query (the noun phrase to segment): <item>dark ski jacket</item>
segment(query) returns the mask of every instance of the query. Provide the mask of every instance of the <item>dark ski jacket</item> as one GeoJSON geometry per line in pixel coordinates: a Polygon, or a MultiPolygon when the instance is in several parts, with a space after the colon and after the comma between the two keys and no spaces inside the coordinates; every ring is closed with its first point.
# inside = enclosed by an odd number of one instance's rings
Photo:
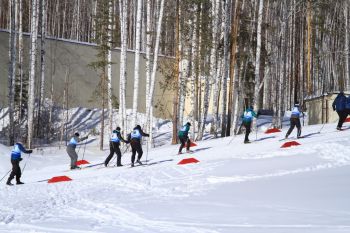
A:
{"type": "Polygon", "coordinates": [[[350,96],[346,98],[346,102],[345,107],[347,110],[350,110],[350,96]]]}
{"type": "Polygon", "coordinates": [[[21,152],[29,154],[32,153],[32,150],[29,150],[25,149],[25,147],[20,143],[16,143],[14,146],[14,147],[11,153],[11,160],[21,160],[21,152]]]}
{"type": "Polygon", "coordinates": [[[135,127],[132,132],[128,135],[128,139],[129,143],[131,141],[141,141],[142,137],[142,136],[147,137],[149,137],[149,134],[143,132],[141,128],[139,127],[135,127]]]}
{"type": "Polygon", "coordinates": [[[343,111],[345,110],[346,102],[347,102],[346,99],[347,99],[345,95],[342,92],[338,94],[332,105],[333,109],[334,110],[339,111],[343,111]]]}
{"type": "Polygon", "coordinates": [[[113,130],[112,135],[110,141],[113,142],[120,144],[120,140],[121,141],[125,143],[129,143],[129,141],[125,140],[122,136],[120,132],[121,131],[115,130],[113,130]]]}

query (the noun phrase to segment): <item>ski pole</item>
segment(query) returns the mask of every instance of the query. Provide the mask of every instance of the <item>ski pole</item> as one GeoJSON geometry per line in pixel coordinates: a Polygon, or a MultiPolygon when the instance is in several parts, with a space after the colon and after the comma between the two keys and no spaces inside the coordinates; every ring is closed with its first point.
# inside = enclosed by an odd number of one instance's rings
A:
{"type": "Polygon", "coordinates": [[[318,133],[322,133],[321,132],[324,127],[326,123],[327,122],[323,123],[323,124],[321,128],[318,132],[318,133]]]}
{"type": "Polygon", "coordinates": [[[25,169],[28,161],[30,159],[31,153],[30,153],[23,167],[22,172],[22,176],[23,174],[25,169]]]}
{"type": "Polygon", "coordinates": [[[146,147],[147,147],[146,150],[146,165],[148,162],[148,141],[150,140],[147,140],[146,147]]]}
{"type": "Polygon", "coordinates": [[[82,160],[84,160],[85,152],[87,142],[85,142],[84,147],[82,160]]]}
{"type": "Polygon", "coordinates": [[[12,169],[11,169],[7,172],[6,173],[0,180],[0,182],[10,173],[12,169]]]}

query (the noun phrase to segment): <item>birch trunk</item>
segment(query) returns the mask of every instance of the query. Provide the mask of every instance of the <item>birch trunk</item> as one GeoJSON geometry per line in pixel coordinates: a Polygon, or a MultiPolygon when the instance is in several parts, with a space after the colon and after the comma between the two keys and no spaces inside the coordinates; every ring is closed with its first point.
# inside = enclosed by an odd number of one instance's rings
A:
{"type": "Polygon", "coordinates": [[[345,1],[344,13],[345,21],[345,52],[346,56],[345,57],[345,66],[346,90],[349,91],[350,91],[350,81],[349,64],[349,29],[348,12],[349,2],[347,1],[345,1]]]}
{"type": "Polygon", "coordinates": [[[146,33],[147,31],[146,40],[146,112],[149,107],[148,105],[148,101],[150,97],[149,95],[149,91],[151,75],[151,48],[152,44],[151,29],[152,31],[151,24],[151,0],[146,0],[147,4],[147,18],[146,33]]]}
{"type": "MultiPolygon", "coordinates": [[[[153,98],[155,86],[155,81],[157,69],[158,61],[159,44],[162,22],[164,6],[164,0],[161,0],[159,14],[157,26],[157,31],[155,45],[154,53],[153,66],[151,75],[150,86],[149,96],[148,103],[149,108],[148,108],[146,113],[147,121],[145,122],[151,122],[153,113],[153,98]]],[[[152,124],[149,124],[149,132],[151,135],[152,131],[152,124]]],[[[152,145],[152,137],[149,137],[150,142],[149,145],[152,145]]]]}
{"type": "Polygon", "coordinates": [[[32,14],[31,19],[32,17],[31,32],[31,38],[30,61],[30,68],[29,79],[28,102],[28,134],[27,143],[29,148],[31,148],[32,144],[34,125],[33,126],[34,120],[35,97],[35,86],[36,64],[37,47],[38,27],[38,0],[33,0],[32,5],[32,14]]]}
{"type": "Polygon", "coordinates": [[[230,30],[229,32],[230,27],[229,27],[231,20],[230,14],[231,10],[231,0],[226,0],[228,1],[224,1],[223,5],[224,7],[223,12],[224,18],[223,22],[224,26],[224,42],[223,61],[223,65],[224,69],[223,73],[222,92],[222,112],[221,117],[222,121],[221,132],[221,136],[224,137],[226,136],[227,116],[227,84],[229,73],[229,36],[230,30]]]}
{"type": "Polygon", "coordinates": [[[45,57],[45,50],[46,30],[46,26],[47,12],[46,14],[47,6],[47,0],[41,0],[41,36],[40,40],[41,44],[41,51],[40,76],[40,97],[38,103],[38,112],[37,135],[39,136],[42,129],[41,124],[40,126],[41,119],[41,115],[42,107],[44,103],[45,95],[45,68],[46,64],[45,57]]]}
{"type": "Polygon", "coordinates": [[[311,10],[311,0],[308,0],[307,5],[307,87],[308,95],[311,95],[312,88],[311,79],[311,49],[312,31],[311,19],[312,21],[311,10]]]}
{"type": "Polygon", "coordinates": [[[16,9],[17,7],[16,0],[11,0],[10,11],[10,19],[11,17],[10,26],[11,30],[10,35],[10,46],[9,44],[10,52],[9,50],[10,59],[8,77],[8,84],[9,92],[8,96],[9,106],[9,121],[10,119],[9,126],[9,145],[14,145],[15,136],[14,135],[15,130],[13,129],[15,128],[14,121],[14,98],[16,70],[16,9]]]}
{"type": "Polygon", "coordinates": [[[137,0],[137,4],[136,29],[136,41],[135,56],[134,77],[134,87],[133,100],[132,121],[132,126],[136,126],[137,116],[138,105],[139,79],[139,74],[140,60],[141,40],[141,24],[142,8],[142,4],[143,4],[142,0],[137,0]]]}
{"type": "Polygon", "coordinates": [[[109,125],[109,129],[111,133],[113,130],[113,115],[112,96],[112,46],[113,48],[112,42],[113,39],[112,36],[113,25],[112,27],[114,14],[113,13],[113,3],[111,0],[109,3],[109,9],[108,28],[108,42],[107,61],[107,81],[108,103],[108,107],[109,125]]]}
{"type": "Polygon", "coordinates": [[[254,97],[253,103],[254,107],[254,110],[257,111],[259,107],[259,100],[260,94],[259,96],[260,90],[260,65],[261,45],[261,38],[262,24],[263,12],[264,0],[260,0],[259,7],[258,16],[257,35],[257,45],[256,52],[255,71],[255,78],[254,97]]]}
{"type": "Polygon", "coordinates": [[[214,85],[213,96],[213,120],[212,127],[215,139],[217,137],[218,115],[218,103],[220,82],[219,78],[217,74],[218,65],[217,64],[217,50],[218,36],[219,20],[218,18],[219,16],[220,0],[213,0],[212,3],[212,29],[213,27],[212,34],[212,42],[211,55],[210,72],[211,78],[214,85]]]}
{"type": "MultiPolygon", "coordinates": [[[[196,87],[197,69],[196,62],[198,54],[198,50],[197,45],[198,47],[197,38],[197,23],[198,19],[197,18],[197,14],[195,14],[192,22],[193,28],[192,33],[193,31],[192,37],[192,41],[191,46],[192,44],[191,57],[191,92],[190,96],[191,102],[191,111],[189,115],[192,127],[192,137],[194,140],[195,136],[195,112],[197,108],[196,93],[196,87]]],[[[197,11],[196,6],[194,10],[195,11],[197,11]]]]}
{"type": "Polygon", "coordinates": [[[18,61],[19,67],[18,65],[19,71],[20,90],[19,97],[19,107],[18,120],[21,121],[22,119],[22,115],[23,95],[23,73],[24,75],[23,66],[23,47],[24,49],[23,39],[23,0],[18,0],[19,20],[19,24],[18,31],[19,29],[18,38],[18,49],[19,47],[18,57],[19,63],[18,61]]]}
{"type": "Polygon", "coordinates": [[[126,84],[126,77],[127,55],[127,41],[128,37],[127,22],[128,15],[127,14],[128,9],[127,6],[127,0],[122,0],[120,9],[121,13],[121,41],[122,45],[121,48],[120,69],[120,90],[119,101],[120,99],[119,108],[119,121],[121,124],[121,128],[125,130],[124,132],[126,132],[126,106],[125,102],[126,84]]]}
{"type": "Polygon", "coordinates": [[[232,24],[231,25],[231,44],[230,59],[229,72],[230,78],[229,83],[229,87],[228,106],[227,121],[226,136],[230,136],[232,131],[233,131],[233,133],[235,128],[231,129],[231,125],[233,125],[234,113],[234,100],[235,86],[234,84],[235,76],[236,58],[237,42],[239,23],[240,18],[239,17],[240,14],[241,0],[236,0],[235,2],[235,6],[233,10],[234,14],[234,19],[232,24]]]}

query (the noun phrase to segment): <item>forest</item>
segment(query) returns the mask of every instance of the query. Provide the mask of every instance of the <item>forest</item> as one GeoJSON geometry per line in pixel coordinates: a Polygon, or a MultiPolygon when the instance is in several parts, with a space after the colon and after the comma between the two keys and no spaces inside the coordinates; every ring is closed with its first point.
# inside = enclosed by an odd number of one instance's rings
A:
{"type": "Polygon", "coordinates": [[[273,125],[281,128],[284,111],[289,110],[296,101],[304,107],[304,100],[329,92],[346,91],[350,90],[349,57],[349,0],[138,0],[0,0],[0,28],[9,32],[8,94],[9,120],[8,135],[9,143],[13,144],[21,122],[26,122],[26,131],[28,135],[28,147],[32,145],[33,137],[41,137],[36,133],[41,113],[47,110],[51,115],[55,102],[49,107],[44,106],[45,99],[50,99],[50,91],[45,89],[45,39],[59,38],[96,44],[98,49],[96,61],[90,65],[99,72],[101,110],[108,113],[108,118],[101,117],[101,141],[103,147],[105,121],[112,122],[112,92],[110,83],[113,78],[111,71],[111,49],[120,48],[120,87],[118,99],[118,121],[123,129],[126,124],[125,85],[128,80],[134,79],[133,116],[132,125],[136,124],[139,82],[146,82],[146,114],[149,132],[151,131],[154,87],[156,70],[161,66],[158,59],[158,54],[172,58],[165,71],[163,83],[174,91],[172,118],[173,126],[173,143],[177,142],[177,130],[188,120],[193,125],[191,129],[196,140],[202,140],[208,115],[212,116],[211,131],[215,137],[225,137],[238,133],[240,117],[245,107],[253,106],[255,110],[263,109],[273,111],[273,125]],[[135,52],[134,76],[126,74],[127,57],[126,53],[129,49],[135,52]],[[29,54],[24,54],[23,45],[23,33],[30,33],[30,45],[29,54]],[[139,74],[140,56],[146,56],[146,74],[139,74]],[[186,100],[191,107],[189,114],[184,112],[186,100]],[[25,56],[30,56],[29,64],[23,64],[25,56]]]}

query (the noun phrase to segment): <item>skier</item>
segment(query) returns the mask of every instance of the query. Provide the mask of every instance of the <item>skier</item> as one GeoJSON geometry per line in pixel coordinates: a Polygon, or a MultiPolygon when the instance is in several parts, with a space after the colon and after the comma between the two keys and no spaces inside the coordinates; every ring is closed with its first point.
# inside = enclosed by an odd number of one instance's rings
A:
{"type": "Polygon", "coordinates": [[[113,129],[112,135],[110,141],[110,153],[108,157],[106,159],[104,163],[104,164],[106,168],[109,162],[112,158],[115,152],[117,155],[117,165],[118,167],[123,166],[121,163],[121,159],[120,142],[121,141],[125,143],[129,143],[128,141],[124,140],[123,136],[122,138],[120,131],[121,129],[122,128],[118,127],[114,130],[113,129]]]}
{"type": "Polygon", "coordinates": [[[303,113],[300,111],[300,107],[298,102],[296,102],[292,110],[290,121],[290,127],[286,134],[285,139],[287,139],[289,135],[290,135],[296,125],[298,131],[297,134],[297,138],[300,138],[301,136],[301,130],[300,115],[303,113]]]}
{"type": "Polygon", "coordinates": [[[182,150],[185,146],[185,143],[187,143],[186,151],[187,153],[191,152],[190,149],[190,140],[188,136],[188,133],[190,129],[191,123],[189,122],[187,122],[181,129],[178,133],[178,136],[181,143],[178,154],[182,154],[182,150]]]}
{"type": "Polygon", "coordinates": [[[249,135],[251,131],[251,126],[253,118],[253,117],[257,118],[257,114],[253,111],[253,107],[251,106],[246,109],[241,117],[243,121],[242,123],[246,130],[245,131],[245,137],[244,142],[245,144],[250,143],[249,139],[249,135]]]}
{"type": "Polygon", "coordinates": [[[344,92],[340,92],[335,99],[332,105],[333,109],[333,111],[336,111],[339,116],[339,119],[338,124],[336,129],[339,130],[341,130],[343,124],[347,116],[347,112],[345,108],[346,106],[346,97],[344,94],[344,92]]]}
{"type": "Polygon", "coordinates": [[[142,163],[140,160],[142,156],[143,152],[141,142],[142,136],[149,137],[149,134],[143,132],[140,125],[137,125],[133,130],[128,136],[128,140],[130,143],[132,149],[131,166],[132,167],[134,167],[134,165],[136,153],[137,151],[138,157],[136,162],[140,165],[142,165],[142,163]]]}
{"type": "Polygon", "coordinates": [[[80,135],[77,131],[70,140],[67,146],[66,150],[71,160],[71,164],[70,165],[71,169],[75,169],[79,168],[76,164],[78,157],[78,156],[75,150],[78,143],[87,139],[88,137],[88,136],[80,138],[79,137],[80,135]]]}
{"type": "Polygon", "coordinates": [[[12,186],[13,184],[11,183],[12,179],[16,176],[16,183],[17,185],[24,184],[24,183],[20,181],[21,175],[21,169],[19,165],[19,162],[22,161],[21,154],[21,152],[29,154],[33,152],[32,151],[31,149],[29,150],[25,149],[20,139],[14,146],[14,147],[11,153],[11,158],[12,170],[6,184],[12,186]]]}
{"type": "Polygon", "coordinates": [[[348,97],[346,97],[346,101],[345,108],[346,114],[347,116],[346,117],[350,115],[350,96],[348,97]]]}

